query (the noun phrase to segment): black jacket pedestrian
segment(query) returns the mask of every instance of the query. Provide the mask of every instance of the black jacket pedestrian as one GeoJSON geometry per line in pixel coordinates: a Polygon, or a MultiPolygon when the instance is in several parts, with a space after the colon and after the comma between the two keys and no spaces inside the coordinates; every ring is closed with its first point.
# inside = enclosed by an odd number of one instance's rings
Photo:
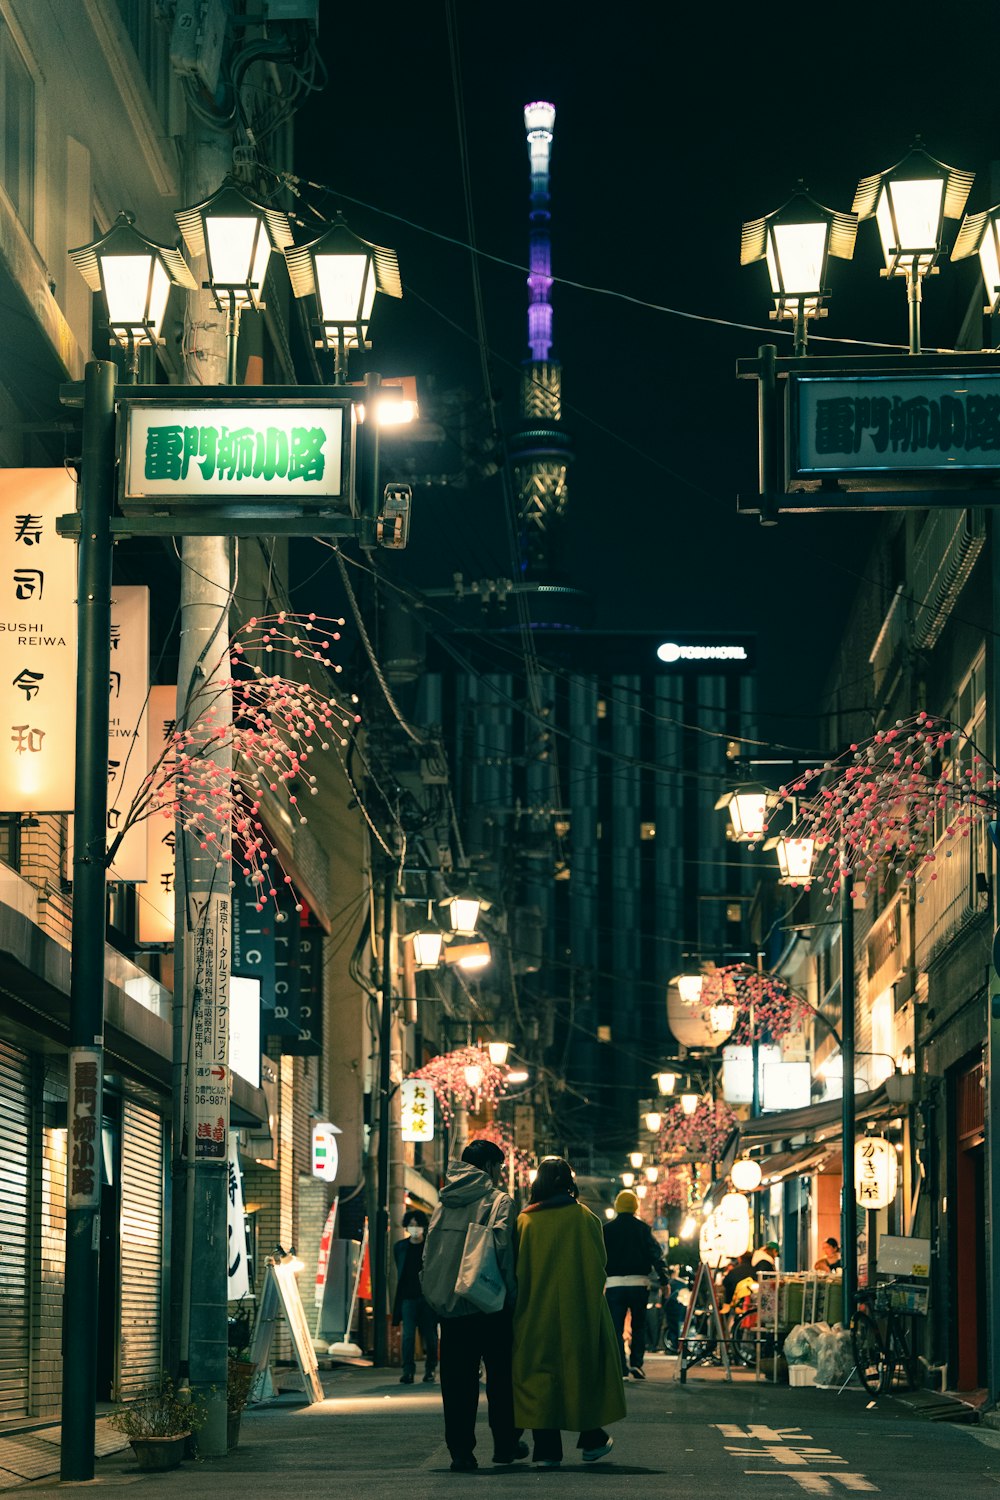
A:
{"type": "Polygon", "coordinates": [[[662,1286],[669,1280],[661,1248],[648,1224],[631,1213],[624,1212],[605,1224],[603,1228],[607,1260],[606,1277],[654,1275],[662,1286]]]}

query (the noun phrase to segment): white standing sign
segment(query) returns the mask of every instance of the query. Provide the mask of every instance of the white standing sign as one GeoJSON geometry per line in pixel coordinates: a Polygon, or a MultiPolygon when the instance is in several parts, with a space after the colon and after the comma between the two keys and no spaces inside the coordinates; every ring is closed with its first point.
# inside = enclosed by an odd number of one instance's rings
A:
{"type": "Polygon", "coordinates": [[[196,998],[193,1017],[194,1155],[199,1158],[226,1160],[229,1111],[229,1081],[228,1048],[231,962],[230,899],[228,890],[226,894],[188,895],[192,932],[188,948],[196,998]]]}
{"type": "Polygon", "coordinates": [[[238,1158],[238,1131],[229,1132],[227,1223],[228,1239],[227,1265],[228,1281],[228,1301],[237,1301],[249,1294],[250,1288],[248,1266],[245,1212],[238,1158]]]}
{"type": "MultiPolygon", "coordinates": [[[[173,941],[175,924],[175,858],[176,828],[174,816],[155,813],[147,821],[146,863],[145,886],[138,894],[139,943],[168,943],[173,941]]],[[[147,715],[148,725],[147,772],[159,779],[168,774],[174,759],[173,738],[176,719],[176,685],[157,685],[150,688],[147,715]]]]}
{"type": "MultiPolygon", "coordinates": [[[[109,689],[108,844],[112,846],[147,775],[149,716],[147,702],[149,687],[149,588],[116,585],[112,596],[109,689]]],[[[143,821],[130,828],[116,848],[108,873],[111,879],[138,882],[146,880],[147,823],[143,821]]]]}
{"type": "Polygon", "coordinates": [[[75,485],[65,470],[61,469],[0,469],[0,532],[4,561],[0,573],[0,807],[10,812],[65,812],[73,808],[77,638],[76,634],[77,548],[55,532],[56,517],[76,509],[75,485]]]}

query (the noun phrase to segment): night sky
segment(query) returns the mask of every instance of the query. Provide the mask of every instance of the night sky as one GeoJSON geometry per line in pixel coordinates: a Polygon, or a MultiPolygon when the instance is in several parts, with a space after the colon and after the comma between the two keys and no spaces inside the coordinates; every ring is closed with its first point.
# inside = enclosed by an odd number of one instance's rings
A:
{"type": "MultiPolygon", "coordinates": [[[[970,209],[1000,201],[1000,174],[990,183],[990,160],[999,156],[995,76],[996,6],[986,0],[906,7],[791,5],[726,7],[443,4],[348,6],[321,0],[320,41],[332,81],[297,117],[296,171],[333,189],[309,198],[327,217],[340,207],[357,233],[397,250],[404,287],[402,303],[381,299],[372,323],[373,369],[432,377],[439,390],[468,389],[471,436],[486,436],[471,272],[456,98],[460,86],[477,245],[492,255],[525,267],[529,179],[522,111],[529,99],[550,99],[557,111],[552,159],[553,271],[583,287],[554,286],[555,354],[563,364],[564,425],[574,436],[568,563],[574,581],[594,592],[603,626],[758,631],[764,732],[814,743],[818,677],[875,533],[875,518],[787,517],[773,530],[736,514],[736,495],[756,491],[756,387],[734,380],[735,361],[771,339],[790,354],[790,338],[768,323],[767,270],[738,264],[741,223],[781,206],[801,179],[829,208],[850,209],[858,179],[898,162],[919,133],[931,155],[977,173],[970,209]],[[657,310],[663,307],[722,321],[720,325],[657,310]]],[[[407,571],[425,586],[511,571],[497,481],[418,494],[407,571]]],[[[830,315],[812,334],[900,343],[907,337],[904,284],[880,280],[881,255],[875,223],[864,223],[853,262],[832,262],[830,315]]],[[[479,261],[491,380],[509,429],[517,420],[518,364],[525,356],[525,272],[479,261]]],[[[975,259],[943,268],[924,291],[924,347],[951,345],[980,276],[975,259]]],[[[815,353],[838,350],[815,339],[815,353]]]]}

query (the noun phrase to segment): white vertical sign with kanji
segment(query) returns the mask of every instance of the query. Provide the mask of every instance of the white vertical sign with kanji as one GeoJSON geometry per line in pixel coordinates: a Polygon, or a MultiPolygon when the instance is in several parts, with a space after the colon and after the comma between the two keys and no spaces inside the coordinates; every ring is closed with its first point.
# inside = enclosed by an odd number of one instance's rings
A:
{"type": "Polygon", "coordinates": [[[0,469],[0,719],[0,807],[11,812],[66,812],[74,806],[74,756],[77,653],[76,614],[76,545],[56,534],[56,517],[76,510],[75,483],[62,467],[55,469],[0,469]]]}
{"type": "MultiPolygon", "coordinates": [[[[112,596],[109,689],[108,811],[108,843],[112,846],[147,775],[149,644],[149,588],[137,586],[115,586],[112,596]]],[[[109,879],[137,882],[146,880],[147,823],[143,821],[130,828],[116,848],[109,869],[109,879]]]]}
{"type": "MultiPolygon", "coordinates": [[[[147,823],[145,886],[138,892],[138,935],[140,943],[169,943],[174,939],[175,861],[176,829],[173,809],[168,814],[154,813],[147,823]]],[[[155,685],[150,689],[148,702],[147,771],[159,784],[169,773],[174,760],[173,737],[176,719],[176,685],[155,685]]]]}
{"type": "Polygon", "coordinates": [[[229,993],[231,962],[231,904],[228,890],[223,894],[189,894],[188,899],[192,930],[187,948],[193,1003],[192,1038],[194,1154],[199,1159],[226,1160],[229,1112],[229,1069],[228,1065],[229,993]]]}
{"type": "Polygon", "coordinates": [[[238,1301],[249,1294],[250,1288],[248,1268],[246,1222],[242,1185],[239,1167],[238,1142],[238,1131],[229,1131],[227,1214],[227,1277],[228,1283],[227,1296],[229,1301],[238,1301]]]}

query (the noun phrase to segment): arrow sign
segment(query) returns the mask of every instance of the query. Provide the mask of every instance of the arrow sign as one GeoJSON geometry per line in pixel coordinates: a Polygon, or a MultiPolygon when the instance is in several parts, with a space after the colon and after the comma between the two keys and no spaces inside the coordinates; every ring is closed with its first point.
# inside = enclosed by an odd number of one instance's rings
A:
{"type": "Polygon", "coordinates": [[[219,1066],[211,1068],[210,1071],[211,1075],[217,1078],[221,1081],[226,1078],[226,1068],[219,1066]]]}

